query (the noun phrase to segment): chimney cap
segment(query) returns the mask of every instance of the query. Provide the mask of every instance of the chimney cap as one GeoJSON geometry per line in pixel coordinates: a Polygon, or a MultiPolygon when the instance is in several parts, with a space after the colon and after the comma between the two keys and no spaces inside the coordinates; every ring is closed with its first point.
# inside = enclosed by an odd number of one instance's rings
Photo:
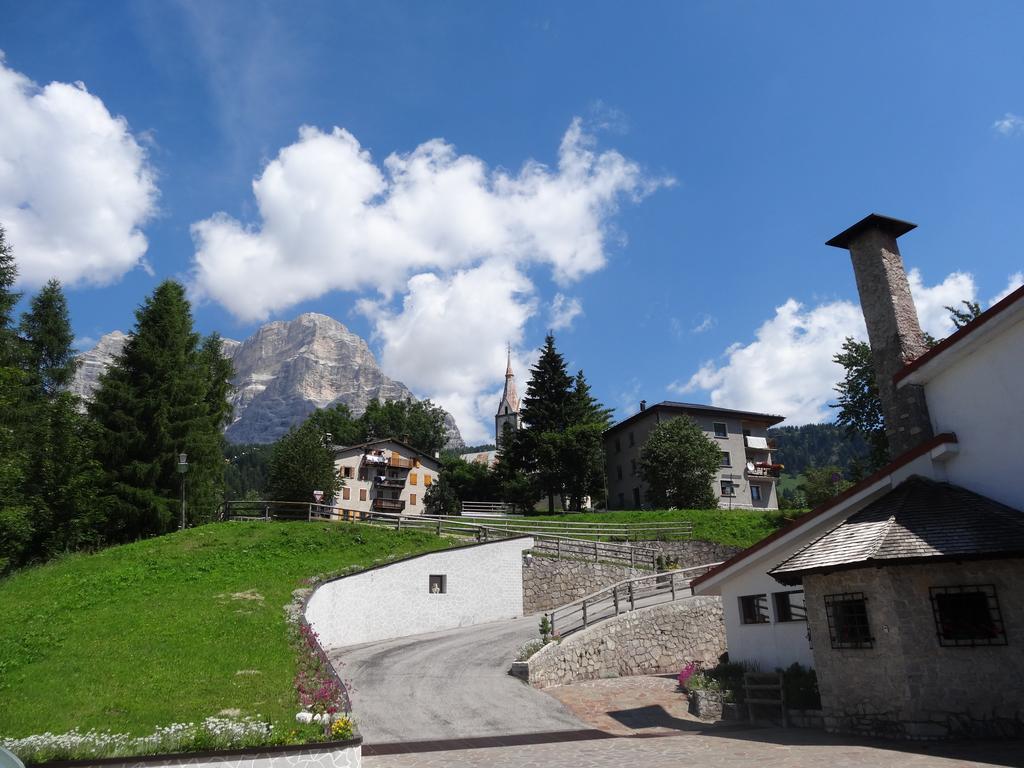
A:
{"type": "Polygon", "coordinates": [[[826,245],[845,249],[849,248],[850,243],[866,231],[876,229],[897,238],[916,228],[916,224],[878,214],[872,213],[858,222],[826,242],[826,245]]]}

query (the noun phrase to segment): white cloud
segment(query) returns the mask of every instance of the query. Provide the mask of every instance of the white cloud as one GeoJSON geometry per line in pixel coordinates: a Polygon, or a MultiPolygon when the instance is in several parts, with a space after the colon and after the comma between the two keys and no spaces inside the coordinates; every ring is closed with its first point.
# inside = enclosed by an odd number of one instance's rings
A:
{"type": "Polygon", "coordinates": [[[387,296],[402,289],[410,275],[428,271],[443,272],[472,266],[495,256],[520,264],[547,264],[560,284],[568,284],[603,267],[608,222],[623,197],[638,200],[671,180],[647,178],[636,164],[611,149],[597,154],[579,119],[573,121],[561,142],[557,169],[528,161],[518,174],[488,169],[480,158],[460,154],[440,138],[425,142],[410,153],[389,155],[379,167],[351,133],[336,127],[329,134],[305,125],[297,142],[283,149],[252,184],[261,219],[259,226],[246,226],[222,213],[192,225],[196,247],[192,284],[197,295],[217,301],[242,320],[257,320],[333,290],[377,291],[387,296]]]}
{"type": "Polygon", "coordinates": [[[956,327],[946,307],[951,306],[958,308],[962,307],[961,301],[975,301],[977,291],[973,276],[969,273],[959,272],[950,273],[941,283],[931,287],[924,286],[919,269],[909,270],[908,279],[922,329],[937,339],[943,338],[955,331],[956,327]]]}
{"type": "MultiPolygon", "coordinates": [[[[521,347],[524,326],[541,304],[527,272],[534,266],[547,267],[560,287],[572,283],[604,267],[611,220],[623,199],[638,201],[672,180],[647,177],[636,164],[613,150],[598,151],[577,118],[562,137],[555,169],[529,160],[518,173],[495,169],[439,139],[429,140],[407,154],[392,154],[378,165],[351,133],[336,127],[329,134],[306,125],[295,143],[281,150],[252,184],[261,220],[251,227],[221,213],[192,225],[196,248],[191,283],[194,295],[217,301],[242,320],[258,320],[336,289],[358,294],[357,308],[372,320],[384,371],[452,411],[468,442],[491,440],[497,396],[489,396],[504,372],[506,341],[521,347]]],[[[583,311],[579,300],[558,292],[552,303],[551,325],[564,329],[583,311]]]]}
{"type": "Polygon", "coordinates": [[[713,328],[716,323],[716,320],[713,316],[705,314],[696,325],[691,328],[691,333],[696,334],[701,334],[713,328]]]}
{"type": "Polygon", "coordinates": [[[994,305],[1019,288],[1024,284],[1024,272],[1017,272],[1009,275],[1007,286],[995,296],[989,300],[988,306],[994,305]]]}
{"type": "Polygon", "coordinates": [[[865,337],[863,321],[858,305],[840,300],[808,310],[793,298],[775,310],[775,316],[756,330],[754,343],[736,344],[727,349],[721,362],[708,361],[686,382],[675,382],[669,386],[669,391],[681,395],[703,390],[709,391],[711,404],[784,415],[788,423],[797,424],[822,421],[831,416],[827,403],[832,397],[831,388],[841,376],[841,368],[831,360],[846,336],[865,337]]]}
{"type": "Polygon", "coordinates": [[[1024,135],[1024,117],[1008,112],[1000,119],[994,122],[993,127],[994,130],[1004,136],[1024,135]]]}
{"type": "Polygon", "coordinates": [[[41,88],[22,74],[6,66],[0,52],[0,219],[16,254],[21,284],[36,287],[54,276],[69,285],[82,284],[104,285],[115,281],[143,262],[148,243],[139,228],[154,214],[157,193],[154,176],[143,149],[123,118],[112,116],[99,98],[89,93],[83,85],[54,82],[41,88]]]}
{"type": "MultiPolygon", "coordinates": [[[[499,395],[491,392],[492,385],[504,375],[506,343],[521,345],[525,322],[536,310],[532,283],[510,263],[496,259],[446,277],[428,273],[412,276],[400,310],[391,310],[382,302],[364,299],[358,309],[374,323],[374,336],[382,345],[381,366],[387,373],[428,396],[452,413],[469,443],[481,443],[493,439],[493,418],[499,395]]],[[[526,369],[522,355],[513,355],[513,369],[519,373],[519,385],[523,388],[526,369]]]]}
{"type": "MultiPolygon", "coordinates": [[[[706,390],[713,405],[784,415],[790,425],[830,420],[835,413],[827,404],[834,399],[834,387],[844,373],[832,359],[848,335],[864,341],[866,332],[860,307],[852,302],[837,301],[810,308],[791,298],[775,310],[775,315],[756,330],[754,341],[748,344],[736,343],[727,349],[719,361],[707,361],[688,380],[673,382],[668,388],[670,392],[682,395],[706,390]]],[[[940,339],[955,329],[945,305],[958,305],[961,300],[975,300],[976,292],[973,278],[968,273],[954,272],[936,286],[924,286],[918,270],[913,269],[908,277],[923,329],[940,339]]]]}
{"type": "Polygon", "coordinates": [[[549,322],[551,330],[561,330],[570,328],[577,317],[584,314],[580,300],[574,297],[568,297],[561,293],[556,293],[550,307],[549,322]]]}

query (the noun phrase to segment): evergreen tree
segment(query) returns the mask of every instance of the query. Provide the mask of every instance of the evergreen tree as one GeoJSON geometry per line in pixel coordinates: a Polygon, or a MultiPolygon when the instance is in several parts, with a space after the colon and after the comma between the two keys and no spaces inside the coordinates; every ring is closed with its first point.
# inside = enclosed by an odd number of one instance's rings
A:
{"type": "Polygon", "coordinates": [[[227,390],[219,385],[227,369],[212,364],[208,355],[201,354],[199,336],[193,331],[191,310],[181,284],[165,280],[136,312],[136,325],[123,350],[102,378],[89,410],[98,425],[97,455],[106,475],[110,496],[109,537],[120,540],[166,532],[176,527],[180,483],[184,482],[177,472],[178,453],[187,453],[189,468],[185,481],[190,521],[212,520],[222,494],[223,466],[220,430],[229,407],[219,400],[227,390]]]}
{"type": "Polygon", "coordinates": [[[293,428],[274,445],[270,467],[268,493],[271,499],[277,501],[313,501],[313,490],[321,490],[324,494],[323,503],[331,503],[344,483],[335,470],[333,453],[325,444],[322,434],[311,421],[298,428],[293,428]]]}
{"type": "Polygon", "coordinates": [[[583,371],[579,370],[576,376],[570,394],[567,412],[567,426],[563,443],[562,463],[564,468],[565,489],[573,508],[580,511],[584,497],[590,497],[592,503],[603,501],[605,496],[605,461],[603,434],[611,422],[611,410],[603,407],[592,395],[583,371]]]}
{"type": "Polygon", "coordinates": [[[65,296],[59,281],[51,279],[31,301],[29,310],[21,317],[20,330],[22,341],[22,356],[30,384],[35,391],[35,396],[44,399],[53,398],[60,390],[68,388],[73,380],[78,365],[73,347],[74,337],[65,296]]]}
{"type": "Polygon", "coordinates": [[[718,445],[706,436],[698,425],[687,417],[677,417],[661,423],[652,430],[641,451],[639,466],[641,476],[648,485],[647,498],[653,508],[716,508],[717,502],[712,486],[720,465],[721,455],[718,445]]]}
{"type": "Polygon", "coordinates": [[[17,276],[17,269],[12,249],[6,240],[5,230],[0,225],[0,573],[20,563],[33,536],[32,513],[23,491],[27,465],[26,451],[24,401],[27,391],[24,372],[19,365],[19,343],[12,325],[12,313],[20,297],[13,289],[17,276]]]}

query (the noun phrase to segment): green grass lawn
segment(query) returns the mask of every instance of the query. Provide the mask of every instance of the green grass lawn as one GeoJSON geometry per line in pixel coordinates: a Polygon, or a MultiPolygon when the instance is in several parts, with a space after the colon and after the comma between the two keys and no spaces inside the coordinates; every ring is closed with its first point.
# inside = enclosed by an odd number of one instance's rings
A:
{"type": "Polygon", "coordinates": [[[615,511],[549,516],[532,516],[528,519],[545,519],[581,522],[630,523],[657,522],[692,522],[694,526],[692,538],[739,547],[747,547],[772,533],[801,511],[763,511],[718,509],[714,510],[689,510],[615,511]]]}
{"type": "Polygon", "coordinates": [[[95,729],[143,735],[159,725],[197,721],[225,710],[237,710],[242,716],[259,714],[276,723],[293,723],[297,706],[292,686],[296,654],[288,640],[284,608],[304,578],[450,546],[452,542],[422,531],[396,531],[339,524],[293,523],[227,523],[213,524],[88,555],[75,555],[0,579],[0,736],[21,737],[35,733],[95,729]]]}

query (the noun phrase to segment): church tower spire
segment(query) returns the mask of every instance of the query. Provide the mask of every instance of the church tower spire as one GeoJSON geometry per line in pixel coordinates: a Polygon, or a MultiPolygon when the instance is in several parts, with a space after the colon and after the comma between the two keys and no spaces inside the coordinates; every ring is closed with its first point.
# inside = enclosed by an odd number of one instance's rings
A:
{"type": "Polygon", "coordinates": [[[519,415],[519,402],[514,375],[511,364],[511,348],[508,344],[507,351],[507,363],[504,389],[495,418],[495,443],[500,448],[505,425],[508,424],[513,431],[520,427],[519,415]]]}

